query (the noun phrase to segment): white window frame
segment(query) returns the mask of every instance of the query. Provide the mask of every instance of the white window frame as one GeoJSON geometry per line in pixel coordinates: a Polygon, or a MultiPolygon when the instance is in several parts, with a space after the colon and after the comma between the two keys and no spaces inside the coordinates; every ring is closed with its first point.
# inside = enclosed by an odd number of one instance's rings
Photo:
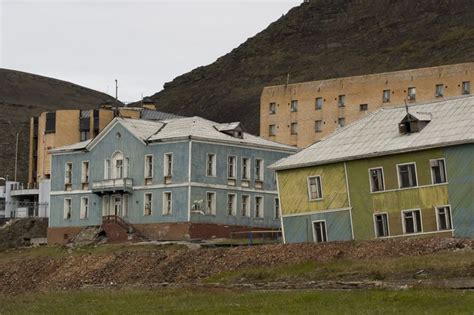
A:
{"type": "Polygon", "coordinates": [[[246,194],[242,194],[244,195],[241,195],[241,216],[246,217],[251,217],[251,210],[250,212],[251,206],[251,200],[250,195],[246,194]],[[243,201],[245,197],[247,201],[248,202],[244,203],[243,201]],[[242,206],[245,204],[245,208],[242,206]]]}
{"type": "Polygon", "coordinates": [[[110,168],[111,164],[111,160],[109,159],[105,159],[104,162],[104,179],[110,179],[111,177],[111,172],[110,168]]]}
{"type": "Polygon", "coordinates": [[[274,102],[270,102],[269,105],[269,115],[277,114],[276,113],[276,103],[274,102]]]}
{"type": "Polygon", "coordinates": [[[64,198],[63,211],[63,219],[66,220],[72,220],[72,198],[64,198]],[[68,208],[66,208],[67,204],[68,202],[68,208]],[[69,218],[68,216],[69,213],[69,218]]]}
{"type": "Polygon", "coordinates": [[[256,158],[255,161],[255,181],[257,181],[264,182],[265,176],[265,164],[264,159],[258,158],[256,158]],[[258,167],[258,172],[257,169],[257,165],[258,167]],[[260,166],[259,164],[260,161],[260,166]]]}
{"type": "Polygon", "coordinates": [[[385,89],[387,90],[383,90],[382,99],[383,103],[387,103],[390,102],[391,98],[391,90],[389,89],[385,89]],[[386,99],[385,94],[387,91],[388,96],[386,99]]]}
{"type": "Polygon", "coordinates": [[[453,225],[452,210],[451,205],[441,205],[435,207],[435,212],[437,228],[437,231],[445,232],[446,231],[452,231],[453,229],[453,225]],[[449,210],[449,225],[450,225],[449,229],[440,229],[439,214],[439,209],[442,208],[448,208],[449,210]]]}
{"type": "Polygon", "coordinates": [[[145,179],[152,179],[154,174],[154,158],[153,154],[146,154],[144,158],[144,175],[145,179]],[[151,163],[148,163],[148,159],[151,158],[151,163]]]}
{"type": "Polygon", "coordinates": [[[375,193],[382,192],[386,190],[385,183],[384,170],[382,166],[377,166],[379,167],[373,167],[368,169],[369,180],[370,190],[371,193],[375,193]],[[373,188],[372,181],[371,170],[381,169],[382,174],[383,188],[382,190],[374,191],[373,188]]]}
{"type": "Polygon", "coordinates": [[[412,86],[413,87],[408,87],[407,90],[407,99],[410,101],[415,101],[416,99],[416,87],[412,86]],[[410,93],[413,91],[415,93],[410,93]]]}
{"type": "Polygon", "coordinates": [[[322,110],[324,105],[324,98],[322,97],[316,97],[315,100],[315,110],[322,110]],[[318,105],[318,100],[321,100],[321,105],[319,108],[318,105]]]}
{"type": "Polygon", "coordinates": [[[313,242],[316,243],[323,243],[328,242],[328,228],[326,220],[316,220],[312,221],[311,225],[313,233],[313,242]],[[323,242],[318,242],[316,236],[316,230],[314,226],[314,223],[319,223],[322,222],[324,223],[325,231],[325,240],[321,241],[323,242]]]}
{"type": "Polygon", "coordinates": [[[445,91],[445,85],[443,84],[436,84],[435,87],[435,97],[444,97],[445,91]]]}
{"type": "MultiPolygon", "coordinates": [[[[316,201],[323,200],[324,198],[323,188],[322,177],[321,175],[313,175],[307,177],[307,186],[308,200],[311,201],[316,201]],[[321,192],[320,190],[320,195],[318,198],[314,199],[311,198],[311,190],[310,179],[312,179],[313,178],[319,178],[320,186],[321,192]]],[[[317,184],[317,182],[315,183],[317,184]]],[[[317,185],[315,186],[317,187],[317,185]]]]}
{"type": "Polygon", "coordinates": [[[257,219],[263,219],[264,217],[264,210],[265,212],[264,203],[264,197],[261,195],[256,195],[254,198],[254,217],[257,219]],[[257,205],[259,206],[261,211],[260,210],[260,215],[257,216],[258,212],[257,211],[257,205]],[[261,202],[262,203],[257,203],[257,198],[260,198],[261,202]]]}
{"type": "Polygon", "coordinates": [[[217,155],[214,153],[207,153],[206,158],[206,176],[209,177],[216,177],[217,167],[217,155]],[[209,157],[212,156],[211,167],[211,175],[209,175],[209,157]]]}
{"type": "Polygon", "coordinates": [[[216,215],[217,201],[217,196],[215,191],[206,191],[206,214],[209,215],[216,215]],[[209,209],[209,195],[212,195],[211,200],[211,206],[209,209]]]}
{"type": "MultiPolygon", "coordinates": [[[[423,233],[423,221],[422,212],[420,208],[415,208],[417,209],[406,209],[401,211],[401,216],[403,232],[404,235],[410,235],[423,233]],[[404,214],[407,212],[416,212],[414,211],[419,211],[420,213],[420,221],[421,231],[417,231],[412,233],[407,233],[406,230],[405,219],[404,214]]],[[[415,228],[417,228],[416,223],[414,227],[415,228]]]]}
{"type": "Polygon", "coordinates": [[[275,136],[276,134],[276,125],[274,124],[270,124],[269,127],[269,136],[275,136]]]}
{"type": "Polygon", "coordinates": [[[102,215],[104,216],[109,215],[110,207],[110,199],[108,195],[104,195],[102,198],[102,215]]]}
{"type": "Polygon", "coordinates": [[[233,155],[227,155],[227,162],[226,175],[228,179],[236,179],[237,175],[237,156],[233,155]],[[232,172],[233,172],[232,176],[229,176],[230,164],[229,162],[230,160],[231,157],[233,159],[232,172]]]}
{"type": "Polygon", "coordinates": [[[65,163],[65,167],[64,180],[65,185],[72,185],[73,177],[73,162],[68,161],[68,162],[65,163]],[[70,171],[68,171],[69,166],[70,164],[70,171]],[[69,177],[68,179],[68,175],[69,173],[69,177]]]}
{"type": "Polygon", "coordinates": [[[390,228],[389,220],[389,216],[388,212],[377,212],[373,214],[374,233],[374,234],[376,238],[381,238],[388,237],[391,235],[390,228]],[[378,215],[386,215],[387,221],[387,231],[388,235],[386,236],[378,236],[377,233],[377,227],[376,216],[378,215]]]}
{"type": "Polygon", "coordinates": [[[242,180],[249,181],[250,181],[251,177],[251,159],[247,157],[241,157],[241,174],[242,180]],[[247,161],[246,170],[244,170],[244,160],[246,160],[247,161]],[[245,174],[245,178],[244,176],[245,174]]]}
{"type": "Polygon", "coordinates": [[[471,93],[471,86],[470,81],[463,81],[461,84],[461,94],[464,95],[470,95],[471,93]],[[467,86],[467,89],[464,88],[467,86]]]}
{"type": "Polygon", "coordinates": [[[319,119],[320,120],[315,120],[315,128],[314,128],[316,133],[318,133],[322,132],[323,126],[323,121],[319,119]],[[318,122],[319,124],[319,129],[318,126],[318,122]]]}
{"type": "Polygon", "coordinates": [[[152,216],[153,214],[153,193],[147,192],[146,191],[143,195],[143,215],[146,216],[152,216]],[[150,210],[148,214],[146,211],[147,199],[147,195],[151,196],[150,197],[150,210]]]}
{"type": "Polygon", "coordinates": [[[168,152],[164,154],[163,162],[164,161],[163,167],[163,171],[164,177],[173,177],[174,167],[174,157],[173,152],[168,152]]]}
{"type": "Polygon", "coordinates": [[[406,163],[396,164],[396,168],[398,183],[398,188],[401,189],[407,189],[419,187],[419,182],[417,172],[417,167],[416,162],[408,162],[406,163]],[[406,187],[402,187],[401,184],[401,178],[399,168],[399,166],[407,165],[411,165],[412,163],[414,166],[415,171],[416,185],[414,186],[406,187]]]}
{"type": "Polygon", "coordinates": [[[162,214],[165,215],[171,215],[173,212],[173,195],[171,191],[164,191],[162,197],[162,214]],[[169,199],[165,196],[168,196],[169,194],[169,199]],[[169,205],[169,210],[168,208],[169,205]]]}
{"type": "Polygon", "coordinates": [[[85,184],[90,182],[90,161],[88,160],[81,162],[81,183],[85,184]],[[85,165],[87,165],[87,168],[85,168],[85,165]]]}
{"type": "Polygon", "coordinates": [[[237,195],[233,193],[228,193],[227,196],[227,208],[226,206],[227,212],[227,216],[236,216],[237,214],[237,195]],[[233,201],[231,209],[229,209],[229,206],[230,196],[233,196],[233,201]]]}
{"type": "Polygon", "coordinates": [[[345,107],[346,105],[346,95],[344,94],[340,94],[342,95],[338,95],[338,107],[345,107]]]}
{"type": "Polygon", "coordinates": [[[446,159],[444,158],[438,158],[436,159],[430,159],[429,162],[431,178],[431,182],[433,185],[437,185],[446,184],[448,183],[447,170],[446,163],[446,159]],[[445,181],[440,183],[435,183],[434,181],[433,170],[431,164],[432,161],[440,161],[438,160],[443,160],[444,166],[444,173],[445,181]]]}
{"type": "Polygon", "coordinates": [[[80,215],[80,219],[88,219],[89,215],[90,206],[89,205],[89,197],[81,197],[80,215]]]}

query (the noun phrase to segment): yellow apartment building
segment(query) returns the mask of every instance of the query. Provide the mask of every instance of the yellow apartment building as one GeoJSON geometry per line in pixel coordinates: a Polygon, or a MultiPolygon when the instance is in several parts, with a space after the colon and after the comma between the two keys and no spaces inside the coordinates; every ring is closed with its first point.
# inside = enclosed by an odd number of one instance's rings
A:
{"type": "Polygon", "coordinates": [[[339,128],[351,123],[382,107],[401,105],[406,102],[410,104],[430,101],[457,96],[471,94],[471,84],[474,80],[474,62],[466,63],[408,70],[307,82],[265,87],[262,92],[260,106],[260,137],[286,144],[303,148],[331,134],[339,128]]]}
{"type": "MultiPolygon", "coordinates": [[[[49,179],[51,174],[49,150],[54,148],[88,140],[93,138],[108,125],[116,115],[112,106],[106,105],[98,109],[84,110],[59,110],[51,112],[44,112],[30,119],[29,163],[28,178],[28,183],[37,183],[44,179],[49,179]]],[[[125,118],[156,120],[176,118],[179,116],[154,110],[154,105],[143,103],[143,107],[118,107],[118,116],[125,118]]]]}

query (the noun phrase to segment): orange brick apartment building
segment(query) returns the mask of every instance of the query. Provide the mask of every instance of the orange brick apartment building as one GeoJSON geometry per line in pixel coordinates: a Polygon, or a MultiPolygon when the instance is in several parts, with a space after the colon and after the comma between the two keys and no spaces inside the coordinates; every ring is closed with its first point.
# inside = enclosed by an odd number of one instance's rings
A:
{"type": "Polygon", "coordinates": [[[474,80],[474,62],[468,63],[408,70],[324,80],[266,87],[262,91],[260,106],[260,136],[267,139],[303,148],[333,133],[338,127],[346,125],[382,107],[404,104],[405,100],[409,103],[423,102],[462,95],[471,94],[471,84],[474,80]]]}

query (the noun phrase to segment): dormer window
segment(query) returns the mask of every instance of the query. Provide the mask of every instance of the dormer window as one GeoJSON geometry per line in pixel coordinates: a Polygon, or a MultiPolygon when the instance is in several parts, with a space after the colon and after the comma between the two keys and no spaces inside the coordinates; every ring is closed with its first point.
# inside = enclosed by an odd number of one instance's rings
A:
{"type": "Polygon", "coordinates": [[[420,132],[431,120],[431,114],[429,113],[423,113],[417,112],[417,113],[410,114],[412,113],[407,113],[406,115],[399,124],[399,130],[400,134],[407,134],[411,133],[420,132]]]}
{"type": "Polygon", "coordinates": [[[230,123],[226,123],[218,125],[215,126],[216,129],[221,132],[231,136],[235,138],[238,138],[243,139],[243,132],[239,122],[234,122],[230,123]]]}

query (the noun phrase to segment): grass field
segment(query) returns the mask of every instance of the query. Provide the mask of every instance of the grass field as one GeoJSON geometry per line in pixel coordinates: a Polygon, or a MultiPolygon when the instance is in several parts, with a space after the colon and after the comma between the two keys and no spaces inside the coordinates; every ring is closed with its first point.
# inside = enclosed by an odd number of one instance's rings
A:
{"type": "Polygon", "coordinates": [[[393,291],[374,290],[360,291],[282,291],[275,292],[215,290],[136,290],[105,290],[57,292],[24,295],[12,297],[0,297],[0,314],[135,314],[152,313],[181,314],[193,313],[204,314],[370,314],[472,314],[474,309],[474,292],[434,290],[415,290],[393,291]]]}

